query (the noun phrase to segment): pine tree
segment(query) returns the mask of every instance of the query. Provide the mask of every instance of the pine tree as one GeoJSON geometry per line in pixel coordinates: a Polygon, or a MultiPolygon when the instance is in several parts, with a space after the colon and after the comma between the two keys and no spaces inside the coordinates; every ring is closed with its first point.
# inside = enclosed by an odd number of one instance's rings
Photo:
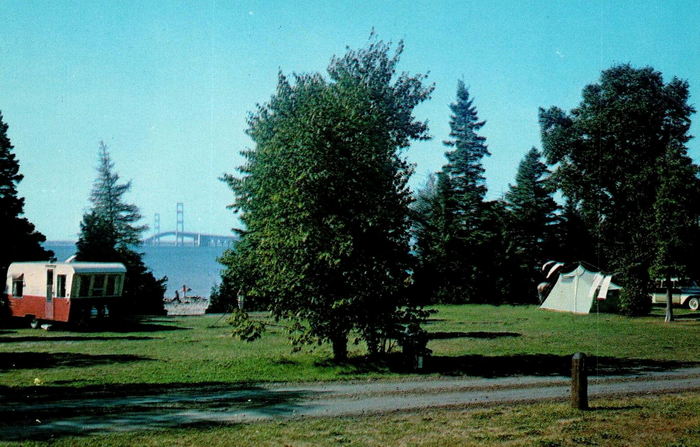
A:
{"type": "Polygon", "coordinates": [[[434,175],[430,175],[424,187],[418,190],[415,195],[415,200],[411,207],[412,215],[412,231],[415,242],[414,247],[417,262],[413,277],[412,299],[416,302],[422,304],[427,304],[443,302],[451,302],[454,291],[449,284],[450,274],[447,242],[453,240],[456,236],[453,215],[451,208],[452,201],[450,195],[449,179],[442,171],[434,175]]]}
{"type": "Polygon", "coordinates": [[[131,182],[119,183],[120,177],[114,170],[114,164],[111,160],[108,148],[104,143],[100,141],[98,175],[93,185],[90,197],[93,212],[105,220],[105,224],[112,228],[116,244],[119,249],[140,245],[142,233],[148,228],[144,225],[136,225],[142,218],[136,205],[123,202],[123,197],[131,188],[131,182]]]}
{"type": "Polygon", "coordinates": [[[553,198],[553,189],[548,178],[549,171],[542,161],[540,152],[533,146],[520,163],[516,176],[516,184],[511,186],[505,197],[507,209],[509,213],[508,236],[511,253],[516,260],[517,270],[511,273],[517,278],[515,290],[522,290],[529,299],[536,299],[536,286],[541,276],[539,270],[542,264],[556,254],[555,235],[557,205],[553,198]]]}
{"type": "Polygon", "coordinates": [[[3,115],[0,111],[0,229],[0,278],[5,278],[7,268],[11,262],[22,261],[49,260],[53,258],[53,252],[44,249],[41,244],[46,240],[45,236],[36,230],[34,226],[28,219],[21,217],[24,213],[24,199],[18,196],[17,185],[23,179],[23,175],[19,173],[19,163],[13,151],[14,148],[7,134],[8,126],[3,120],[3,115]]]}
{"type": "Polygon", "coordinates": [[[166,278],[156,279],[143,262],[141,253],[136,251],[141,243],[141,235],[148,227],[136,223],[142,218],[136,205],[125,203],[123,196],[131,189],[131,182],[121,183],[119,175],[115,172],[107,146],[101,141],[99,151],[99,165],[97,169],[98,175],[94,183],[90,198],[93,207],[83,217],[79,239],[77,243],[77,259],[81,261],[120,262],[126,266],[127,270],[124,292],[124,305],[121,311],[126,312],[153,314],[164,314],[163,300],[166,278]]]}
{"type": "Polygon", "coordinates": [[[457,100],[451,105],[450,138],[443,143],[452,149],[446,152],[447,163],[438,174],[436,187],[431,191],[430,206],[416,209],[418,225],[414,225],[417,251],[419,259],[415,277],[416,293],[428,293],[422,300],[429,302],[476,302],[493,301],[493,266],[492,245],[500,234],[488,225],[497,221],[496,208],[484,203],[486,190],[482,157],[490,155],[483,136],[477,133],[486,123],[479,120],[477,111],[463,82],[459,81],[457,87],[457,100]]]}
{"type": "Polygon", "coordinates": [[[485,125],[485,121],[480,121],[475,107],[462,80],[458,81],[456,102],[450,105],[451,114],[450,121],[450,139],[443,141],[446,146],[454,148],[446,153],[448,163],[443,167],[443,171],[450,181],[451,194],[454,201],[454,211],[461,238],[466,241],[470,241],[476,244],[482,230],[482,224],[485,195],[487,191],[485,184],[484,169],[482,165],[482,158],[490,155],[486,143],[486,138],[476,133],[485,125]]]}

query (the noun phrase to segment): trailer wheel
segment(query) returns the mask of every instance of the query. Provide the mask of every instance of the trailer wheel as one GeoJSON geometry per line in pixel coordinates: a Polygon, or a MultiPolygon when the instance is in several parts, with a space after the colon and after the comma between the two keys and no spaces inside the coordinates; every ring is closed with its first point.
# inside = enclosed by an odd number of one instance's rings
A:
{"type": "Polygon", "coordinates": [[[40,327],[40,322],[38,319],[34,318],[30,321],[30,323],[29,324],[32,329],[36,329],[40,327]]]}
{"type": "Polygon", "coordinates": [[[700,298],[696,297],[691,297],[688,301],[687,303],[690,310],[697,311],[700,307],[700,298]]]}

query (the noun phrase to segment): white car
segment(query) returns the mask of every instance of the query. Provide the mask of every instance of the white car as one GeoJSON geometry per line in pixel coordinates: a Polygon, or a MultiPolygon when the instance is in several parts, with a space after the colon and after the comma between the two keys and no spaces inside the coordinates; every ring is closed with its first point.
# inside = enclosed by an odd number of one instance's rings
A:
{"type": "MultiPolygon", "coordinates": [[[[685,306],[694,311],[700,310],[700,287],[695,280],[679,280],[674,278],[672,281],[672,303],[675,305],[685,306]]],[[[651,296],[653,304],[664,304],[667,302],[666,291],[666,280],[658,280],[654,282],[651,296]]]]}

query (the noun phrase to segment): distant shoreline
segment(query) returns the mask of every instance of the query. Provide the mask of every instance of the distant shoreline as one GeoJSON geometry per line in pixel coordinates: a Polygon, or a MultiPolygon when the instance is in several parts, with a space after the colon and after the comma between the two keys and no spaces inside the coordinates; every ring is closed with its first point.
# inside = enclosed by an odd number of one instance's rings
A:
{"type": "Polygon", "coordinates": [[[68,246],[75,245],[78,241],[60,240],[52,240],[50,241],[48,240],[43,243],[44,245],[63,246],[68,246]]]}

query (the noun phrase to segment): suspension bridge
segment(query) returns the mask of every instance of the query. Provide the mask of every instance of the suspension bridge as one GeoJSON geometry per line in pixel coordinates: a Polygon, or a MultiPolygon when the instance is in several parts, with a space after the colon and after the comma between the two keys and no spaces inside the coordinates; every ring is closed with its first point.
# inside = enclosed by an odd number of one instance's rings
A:
{"type": "Polygon", "coordinates": [[[186,246],[195,246],[199,247],[214,246],[228,246],[238,238],[233,236],[219,235],[190,232],[165,231],[157,233],[143,240],[143,243],[149,245],[163,245],[186,246]]]}
{"type": "Polygon", "coordinates": [[[154,217],[154,234],[142,240],[145,245],[150,245],[157,246],[161,245],[166,246],[188,246],[203,247],[228,246],[238,239],[232,235],[219,235],[185,231],[184,228],[184,203],[177,203],[176,214],[177,212],[176,229],[173,231],[161,231],[160,226],[160,214],[156,213],[154,217]]]}

